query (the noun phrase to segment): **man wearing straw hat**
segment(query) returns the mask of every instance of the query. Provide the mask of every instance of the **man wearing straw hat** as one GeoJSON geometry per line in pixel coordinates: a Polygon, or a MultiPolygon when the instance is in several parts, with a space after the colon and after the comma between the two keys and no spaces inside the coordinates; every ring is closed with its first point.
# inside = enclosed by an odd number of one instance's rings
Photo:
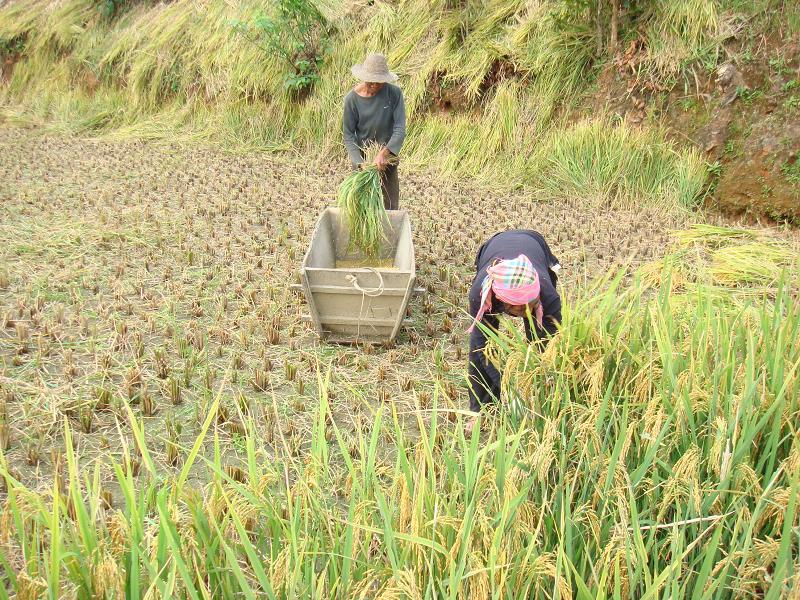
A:
{"type": "Polygon", "coordinates": [[[363,63],[354,65],[350,70],[361,82],[347,94],[344,102],[343,129],[344,144],[355,169],[365,162],[364,148],[371,143],[379,144],[380,149],[373,161],[381,172],[382,189],[385,209],[396,211],[399,207],[399,183],[397,169],[397,158],[406,134],[406,116],[403,96],[401,90],[393,84],[397,79],[397,75],[389,70],[386,57],[382,54],[368,54],[363,63]]]}
{"type": "MultiPolygon", "coordinates": [[[[496,401],[500,396],[501,373],[487,358],[484,353],[487,332],[497,329],[499,313],[523,318],[527,338],[530,343],[535,338],[543,344],[547,337],[555,333],[561,320],[561,299],[556,287],[560,265],[541,234],[531,230],[510,230],[496,234],[481,246],[476,257],[476,273],[469,295],[470,313],[473,318],[471,328],[468,373],[470,388],[470,409],[477,414],[483,405],[496,401]]],[[[477,420],[476,416],[467,426],[467,432],[471,432],[477,420]]]]}

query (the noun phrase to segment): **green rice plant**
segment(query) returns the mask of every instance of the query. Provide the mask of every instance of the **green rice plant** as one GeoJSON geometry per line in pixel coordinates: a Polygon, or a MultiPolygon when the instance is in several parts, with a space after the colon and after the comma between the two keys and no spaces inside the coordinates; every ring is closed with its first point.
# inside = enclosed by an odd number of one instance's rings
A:
{"type": "MultiPolygon", "coordinates": [[[[703,269],[713,269],[711,262],[700,268],[698,283],[675,295],[669,284],[670,261],[663,261],[666,272],[655,290],[640,280],[628,289],[621,289],[621,276],[598,282],[566,315],[561,329],[542,354],[531,352],[524,338],[512,333],[494,335],[496,358],[502,360],[507,401],[518,400],[532,420],[548,422],[558,411],[572,423],[563,430],[562,456],[570,457],[570,448],[576,448],[575,460],[579,460],[584,450],[597,459],[602,490],[627,489],[618,500],[640,524],[627,527],[634,537],[620,548],[624,570],[609,573],[611,583],[625,590],[634,581],[651,581],[639,594],[654,595],[661,584],[643,571],[636,558],[637,528],[649,557],[662,543],[674,547],[675,539],[659,541],[652,533],[663,527],[677,533],[674,525],[664,525],[665,518],[681,521],[683,559],[697,560],[699,577],[689,575],[676,589],[691,589],[712,582],[715,588],[760,591],[779,597],[784,585],[754,577],[755,551],[769,531],[788,530],[770,521],[772,486],[796,488],[798,479],[777,465],[796,464],[796,436],[787,432],[799,409],[795,380],[800,363],[797,346],[789,341],[799,326],[796,306],[792,306],[790,287],[770,279],[746,279],[763,300],[755,307],[734,301],[730,290],[713,287],[703,269]],[[736,559],[716,557],[715,541],[707,545],[700,537],[730,540],[738,549],[736,559]],[[755,514],[760,525],[752,527],[738,521],[742,502],[755,514]],[[671,466],[664,475],[654,474],[649,466],[661,461],[671,466]],[[745,356],[742,368],[734,368],[726,357],[745,356]],[[640,488],[649,501],[637,501],[632,493],[640,488]],[[745,410],[732,421],[732,405],[745,410]],[[755,393],[754,385],[766,385],[769,391],[755,393]],[[614,444],[607,437],[610,428],[616,431],[614,444]],[[584,416],[596,424],[581,427],[584,416]],[[739,488],[745,495],[730,495],[739,488]],[[631,443],[621,441],[632,433],[631,443]]],[[[775,544],[775,553],[770,555],[782,569],[794,560],[787,549],[796,539],[775,544]]],[[[783,281],[798,282],[798,265],[784,274],[783,281]]],[[[784,495],[781,507],[797,515],[795,503],[784,495]]],[[[731,239],[741,234],[734,229],[731,239]]]]}
{"type": "Polygon", "coordinates": [[[542,145],[539,154],[539,175],[542,187],[552,196],[569,196],[582,198],[596,206],[632,207],[642,203],[670,210],[692,208],[700,200],[706,176],[703,161],[697,153],[680,154],[656,131],[644,129],[633,129],[623,124],[612,125],[603,119],[583,121],[562,132],[553,132],[542,145]]]}
{"type": "Polygon", "coordinates": [[[348,252],[357,248],[369,257],[376,257],[380,254],[381,245],[384,240],[384,227],[388,220],[388,216],[384,207],[381,186],[381,172],[375,164],[368,164],[348,176],[339,187],[338,198],[338,205],[344,216],[349,231],[348,246],[348,252]]]}

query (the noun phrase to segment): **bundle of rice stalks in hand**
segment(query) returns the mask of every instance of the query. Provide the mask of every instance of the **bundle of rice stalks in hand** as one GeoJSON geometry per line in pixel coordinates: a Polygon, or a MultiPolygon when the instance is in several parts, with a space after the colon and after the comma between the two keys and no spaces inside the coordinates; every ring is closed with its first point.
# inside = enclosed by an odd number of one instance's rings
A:
{"type": "Polygon", "coordinates": [[[348,226],[349,236],[348,252],[358,247],[366,256],[373,258],[378,256],[384,236],[383,232],[384,224],[388,222],[388,217],[384,207],[381,186],[381,172],[374,163],[370,162],[363,164],[361,168],[350,175],[340,185],[338,195],[338,205],[345,217],[348,226]]]}

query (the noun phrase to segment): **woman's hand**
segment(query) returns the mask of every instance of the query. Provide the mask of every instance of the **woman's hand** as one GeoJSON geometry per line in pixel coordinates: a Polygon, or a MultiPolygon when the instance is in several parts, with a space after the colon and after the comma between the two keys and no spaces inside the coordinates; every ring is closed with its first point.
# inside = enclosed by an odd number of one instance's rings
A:
{"type": "Polygon", "coordinates": [[[471,437],[473,430],[476,426],[480,427],[479,415],[475,415],[468,420],[465,425],[464,430],[465,436],[471,437]]]}

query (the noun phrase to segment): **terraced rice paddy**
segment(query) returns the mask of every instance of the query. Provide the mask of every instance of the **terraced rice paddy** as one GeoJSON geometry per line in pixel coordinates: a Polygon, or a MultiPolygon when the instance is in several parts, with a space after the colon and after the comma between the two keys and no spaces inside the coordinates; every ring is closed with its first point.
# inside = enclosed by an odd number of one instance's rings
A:
{"type": "Polygon", "coordinates": [[[0,526],[2,588],[26,597],[220,597],[503,598],[538,597],[792,597],[798,566],[798,332],[796,243],[786,234],[689,227],[699,214],[587,209],[577,201],[539,202],[529,191],[499,195],[484,189],[403,173],[402,204],[412,215],[420,283],[430,292],[412,303],[410,324],[394,347],[323,346],[303,320],[304,300],[291,288],[317,214],[334,201],[347,165],[309,164],[301,158],[227,153],[210,148],[72,139],[9,128],[0,130],[0,441],[4,504],[0,526]],[[508,410],[487,419],[483,433],[465,437],[466,294],[478,245],[491,234],[506,228],[535,228],[544,234],[564,266],[559,279],[568,305],[564,330],[543,355],[532,356],[510,327],[498,338],[494,351],[507,362],[508,410]],[[684,229],[678,249],[670,244],[671,229],[684,229]],[[667,255],[666,260],[634,273],[635,267],[667,255]]]}
{"type": "Polygon", "coordinates": [[[664,253],[668,229],[680,225],[681,217],[609,212],[596,218],[569,203],[541,205],[525,194],[495,198],[488,192],[435,182],[417,174],[405,177],[402,200],[412,215],[420,281],[432,293],[416,301],[411,312],[413,322],[394,349],[321,346],[301,315],[307,312],[302,296],[291,290],[317,214],[332,203],[346,167],[302,166],[294,160],[134,143],[110,143],[43,136],[31,131],[4,130],[2,140],[2,163],[3,331],[4,389],[9,396],[10,462],[24,465],[22,480],[33,485],[52,468],[51,450],[59,448],[64,415],[87,432],[79,437],[82,455],[121,453],[122,440],[114,426],[126,399],[145,412],[149,430],[165,435],[165,421],[174,418],[184,424],[184,438],[191,438],[191,423],[199,424],[223,378],[233,430],[237,421],[236,397],[259,404],[277,398],[276,429],[289,421],[298,433],[291,438],[301,446],[317,401],[316,368],[334,363],[332,390],[342,391],[345,414],[355,418],[385,396],[407,404],[413,393],[396,394],[395,387],[432,391],[431,355],[435,354],[459,408],[466,349],[466,296],[478,244],[502,228],[537,228],[549,238],[563,264],[565,289],[632,256],[638,262],[664,253]]]}

